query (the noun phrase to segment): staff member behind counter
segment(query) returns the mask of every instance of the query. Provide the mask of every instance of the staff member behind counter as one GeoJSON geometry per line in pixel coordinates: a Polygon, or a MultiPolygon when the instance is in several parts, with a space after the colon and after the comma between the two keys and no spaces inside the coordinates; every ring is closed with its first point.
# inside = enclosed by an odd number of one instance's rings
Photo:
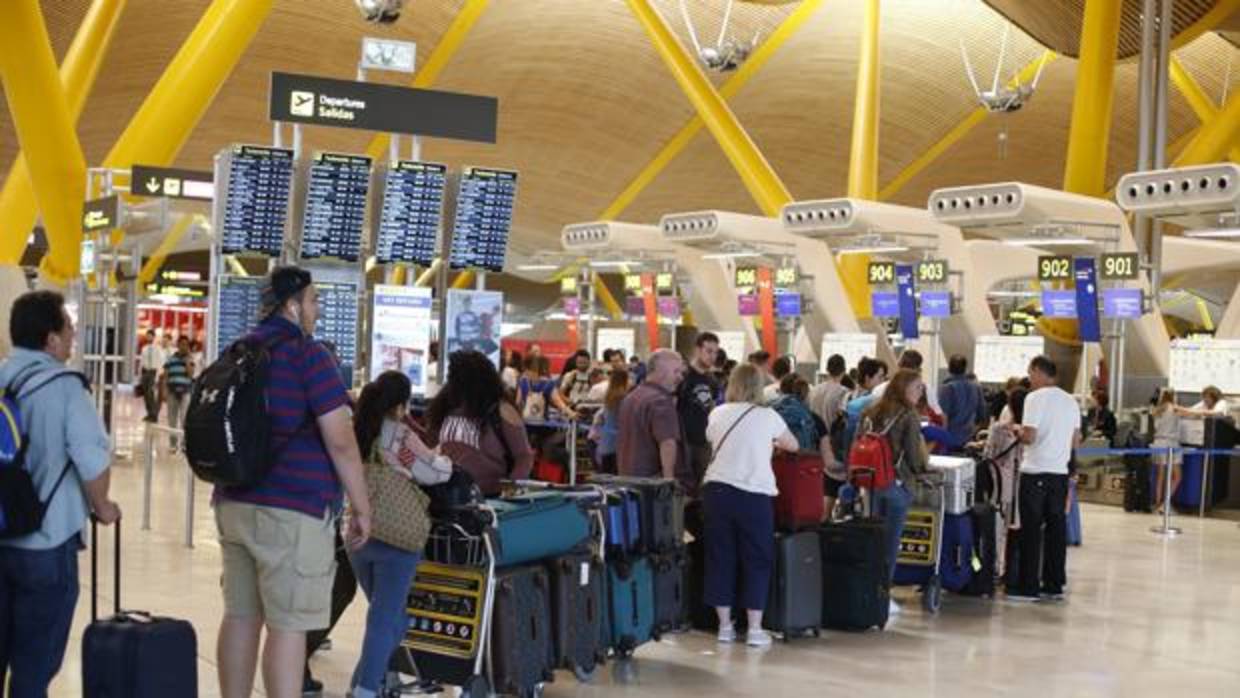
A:
{"type": "Polygon", "coordinates": [[[1211,385],[1204,388],[1201,393],[1203,399],[1189,408],[1176,407],[1176,413],[1183,418],[1180,422],[1180,441],[1186,447],[1195,447],[1199,448],[1205,446],[1205,418],[1213,416],[1218,417],[1228,416],[1230,411],[1229,403],[1224,399],[1221,390],[1215,386],[1211,385]]]}

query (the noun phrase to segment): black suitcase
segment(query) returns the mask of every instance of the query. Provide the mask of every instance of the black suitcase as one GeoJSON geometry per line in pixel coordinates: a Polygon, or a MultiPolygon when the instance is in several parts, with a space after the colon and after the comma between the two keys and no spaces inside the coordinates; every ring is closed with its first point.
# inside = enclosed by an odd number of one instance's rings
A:
{"type": "Polygon", "coordinates": [[[825,524],[819,531],[823,569],[822,576],[822,624],[824,628],[858,631],[885,627],[888,619],[890,596],[890,576],[886,559],[885,524],[881,519],[851,519],[842,522],[825,524]]]}
{"type": "Polygon", "coordinates": [[[554,652],[550,603],[550,583],[545,568],[538,565],[509,568],[497,573],[492,623],[491,656],[495,693],[518,696],[533,696],[541,683],[553,681],[554,652]]]}
{"type": "MultiPolygon", "coordinates": [[[[1151,487],[1151,457],[1147,454],[1126,454],[1122,456],[1125,472],[1123,508],[1128,512],[1150,512],[1153,507],[1151,487]]],[[[1148,440],[1134,432],[1129,432],[1123,443],[1123,448],[1134,449],[1148,448],[1148,440]]]]}
{"type": "Polygon", "coordinates": [[[994,597],[997,560],[996,524],[998,516],[998,510],[991,504],[974,504],[971,514],[973,520],[974,546],[973,557],[978,561],[979,567],[975,569],[969,581],[959,593],[966,595],[989,597],[994,597]]]}
{"type": "Polygon", "coordinates": [[[564,556],[548,563],[551,592],[551,610],[553,630],[554,663],[556,667],[572,670],[579,679],[586,679],[606,658],[606,645],[603,640],[603,617],[605,568],[602,562],[591,553],[577,553],[564,556]]]}
{"type": "Polygon", "coordinates": [[[654,588],[655,612],[654,633],[656,638],[663,634],[685,630],[689,625],[689,606],[688,571],[690,564],[687,551],[683,548],[652,556],[651,560],[654,588]]]}
{"type": "Polygon", "coordinates": [[[686,611],[690,625],[693,629],[711,632],[718,631],[718,619],[715,610],[705,604],[704,597],[705,569],[705,547],[703,541],[699,539],[688,543],[685,551],[688,562],[686,566],[686,611]]]}
{"type": "Polygon", "coordinates": [[[144,612],[122,611],[120,605],[120,522],[115,523],[114,562],[114,616],[103,620],[98,619],[98,525],[92,521],[91,568],[91,622],[85,630],[82,642],[82,695],[86,698],[194,698],[198,695],[196,634],[191,624],[185,621],[150,615],[144,612]]]}
{"type": "Polygon", "coordinates": [[[684,518],[685,498],[677,482],[669,479],[598,475],[593,475],[590,481],[604,486],[627,489],[637,492],[640,498],[641,524],[641,542],[639,552],[645,554],[672,552],[684,546],[684,518]]]}
{"type": "Polygon", "coordinates": [[[820,534],[812,530],[789,534],[777,534],[775,545],[775,568],[762,624],[769,630],[783,633],[785,640],[808,633],[817,635],[822,620],[823,580],[820,534]]]}

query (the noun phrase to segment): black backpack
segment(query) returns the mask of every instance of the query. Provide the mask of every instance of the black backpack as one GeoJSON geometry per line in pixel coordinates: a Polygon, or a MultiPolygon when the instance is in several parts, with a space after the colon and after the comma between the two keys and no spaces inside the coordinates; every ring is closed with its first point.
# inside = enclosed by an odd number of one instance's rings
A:
{"type": "Polygon", "coordinates": [[[29,447],[28,426],[19,405],[19,398],[26,398],[65,376],[73,376],[80,380],[84,388],[89,391],[89,383],[82,374],[71,370],[57,370],[29,390],[25,390],[28,383],[41,374],[37,369],[20,372],[10,384],[0,391],[0,426],[3,430],[0,452],[0,539],[11,539],[35,533],[41,529],[47,509],[72,467],[72,461],[66,462],[46,500],[40,498],[31,473],[26,467],[26,455],[29,447]]]}
{"type": "Polygon", "coordinates": [[[271,355],[275,342],[263,342],[253,337],[246,337],[233,344],[195,380],[184,423],[186,457],[194,474],[206,482],[225,487],[250,488],[262,482],[270,472],[279,453],[273,446],[267,394],[271,355]]]}

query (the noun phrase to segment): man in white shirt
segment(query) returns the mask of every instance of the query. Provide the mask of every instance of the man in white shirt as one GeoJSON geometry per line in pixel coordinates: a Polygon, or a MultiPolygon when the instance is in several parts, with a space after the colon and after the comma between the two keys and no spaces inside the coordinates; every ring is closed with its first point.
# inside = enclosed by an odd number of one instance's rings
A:
{"type": "Polygon", "coordinates": [[[146,334],[146,342],[140,354],[139,360],[140,366],[140,386],[146,412],[144,420],[148,422],[157,422],[160,410],[160,396],[156,386],[159,373],[162,369],[167,358],[163,349],[156,338],[156,331],[148,330],[146,334]]]}
{"type": "Polygon", "coordinates": [[[1069,469],[1073,449],[1079,445],[1081,438],[1081,409],[1073,396],[1057,386],[1057,367],[1049,357],[1037,356],[1031,362],[1028,369],[1032,390],[1025,399],[1022,423],[1011,427],[1025,445],[1021,463],[1018,495],[1021,526],[1019,533],[1020,557],[1019,586],[1008,590],[1008,599],[1018,601],[1036,601],[1043,597],[1062,601],[1066,582],[1066,521],[1069,469]]]}

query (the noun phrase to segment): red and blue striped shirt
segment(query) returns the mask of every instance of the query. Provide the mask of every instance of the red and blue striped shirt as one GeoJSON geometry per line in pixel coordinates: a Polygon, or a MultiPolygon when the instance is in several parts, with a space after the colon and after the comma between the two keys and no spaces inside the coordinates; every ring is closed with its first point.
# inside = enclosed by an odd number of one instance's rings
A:
{"type": "Polygon", "coordinates": [[[261,322],[251,335],[255,340],[274,343],[271,353],[269,380],[267,392],[272,428],[272,442],[279,455],[266,479],[255,487],[246,489],[220,488],[217,495],[228,500],[295,511],[318,518],[341,507],[341,487],[315,419],[349,403],[349,397],[336,363],[325,348],[293,323],[281,317],[273,317],[261,322]]]}

